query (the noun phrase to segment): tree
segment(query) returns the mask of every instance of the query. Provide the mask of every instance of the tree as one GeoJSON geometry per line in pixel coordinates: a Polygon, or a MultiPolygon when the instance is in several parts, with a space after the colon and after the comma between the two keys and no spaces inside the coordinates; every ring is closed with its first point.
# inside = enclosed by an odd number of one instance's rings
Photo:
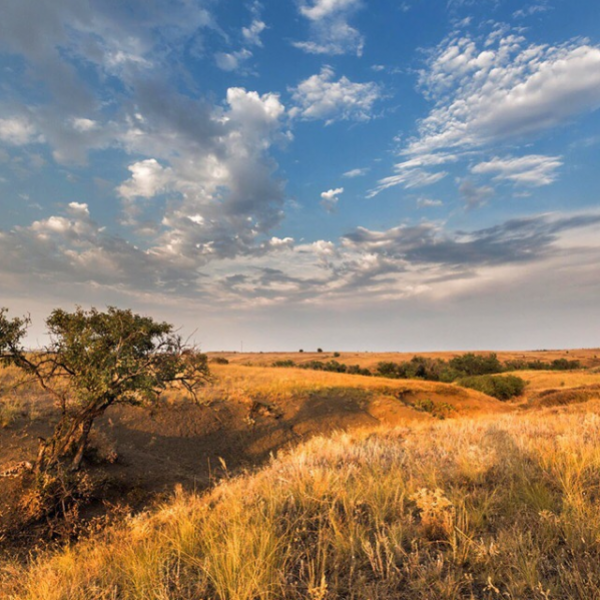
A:
{"type": "Polygon", "coordinates": [[[30,323],[29,318],[8,318],[6,309],[0,309],[0,359],[5,363],[14,364],[37,381],[55,400],[61,412],[61,417],[50,439],[41,441],[36,466],[37,471],[46,471],[68,460],[73,471],[79,469],[88,443],[89,435],[95,420],[114,404],[147,405],[157,401],[161,393],[171,386],[179,386],[196,400],[199,387],[210,377],[206,356],[186,346],[170,324],[135,314],[131,311],[109,307],[104,313],[93,308],[88,311],[78,308],[72,313],[59,309],[54,310],[46,321],[50,342],[42,351],[27,352],[21,344],[30,323]]]}

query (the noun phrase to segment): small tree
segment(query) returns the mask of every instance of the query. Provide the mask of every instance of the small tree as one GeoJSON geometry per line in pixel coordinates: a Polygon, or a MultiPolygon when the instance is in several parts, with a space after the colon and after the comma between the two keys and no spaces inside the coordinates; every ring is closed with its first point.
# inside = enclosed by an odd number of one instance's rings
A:
{"type": "Polygon", "coordinates": [[[33,378],[54,398],[61,412],[61,417],[51,438],[41,442],[36,465],[37,472],[50,469],[67,460],[73,470],[79,469],[94,421],[110,406],[118,403],[138,405],[155,403],[162,392],[170,386],[179,385],[196,400],[199,387],[209,378],[207,357],[185,346],[170,324],[137,315],[131,311],[109,307],[104,313],[94,308],[88,311],[79,308],[71,313],[58,309],[54,310],[46,322],[50,340],[48,346],[39,352],[27,352],[21,344],[30,323],[29,318],[8,318],[6,309],[0,309],[0,360],[16,365],[33,378]]]}

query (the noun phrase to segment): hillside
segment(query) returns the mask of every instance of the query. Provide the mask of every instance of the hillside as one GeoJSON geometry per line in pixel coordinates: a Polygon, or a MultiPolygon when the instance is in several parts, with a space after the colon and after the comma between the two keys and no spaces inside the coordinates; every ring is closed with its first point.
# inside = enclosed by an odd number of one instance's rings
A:
{"type": "Polygon", "coordinates": [[[600,401],[582,405],[515,415],[483,415],[455,420],[415,421],[401,428],[381,427],[368,431],[317,437],[274,460],[260,471],[225,480],[208,494],[188,494],[180,490],[154,512],[141,514],[72,547],[42,555],[26,567],[13,563],[2,566],[0,596],[14,600],[190,600],[200,598],[239,600],[270,599],[449,599],[466,598],[591,599],[600,597],[600,515],[597,504],[600,491],[600,401]]]}
{"type": "MultiPolygon", "coordinates": [[[[342,430],[401,424],[413,420],[430,420],[483,412],[505,412],[512,408],[477,392],[450,385],[419,381],[403,381],[292,369],[213,365],[213,382],[205,388],[199,406],[173,392],[150,410],[141,407],[113,406],[98,423],[93,433],[94,455],[88,461],[96,484],[90,510],[84,509],[83,517],[105,512],[105,502],[143,508],[178,484],[189,490],[204,489],[227,468],[232,469],[262,464],[274,452],[312,437],[342,430]]],[[[51,401],[31,384],[0,399],[0,472],[35,458],[39,439],[50,435],[58,414],[51,401]]],[[[23,528],[16,507],[22,492],[17,479],[0,477],[0,532],[11,539],[14,533],[34,540],[42,533],[34,528],[23,528]]],[[[1,374],[0,385],[8,386],[16,373],[6,368],[1,374]]]]}

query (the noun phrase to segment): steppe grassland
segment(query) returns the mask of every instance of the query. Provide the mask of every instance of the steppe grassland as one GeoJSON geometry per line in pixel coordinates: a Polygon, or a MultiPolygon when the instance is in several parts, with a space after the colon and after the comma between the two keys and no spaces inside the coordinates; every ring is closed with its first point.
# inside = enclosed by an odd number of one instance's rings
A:
{"type": "Polygon", "coordinates": [[[232,365],[210,365],[215,375],[213,383],[206,387],[203,397],[208,401],[225,397],[231,399],[260,399],[275,403],[284,403],[292,399],[301,400],[310,394],[318,392],[340,397],[346,394],[362,394],[367,397],[379,394],[396,395],[404,391],[428,395],[435,399],[441,399],[454,404],[459,412],[466,409],[491,409],[496,410],[509,409],[481,393],[452,385],[418,380],[394,380],[377,377],[369,377],[293,368],[272,368],[232,365]]]}
{"type": "Polygon", "coordinates": [[[53,554],[40,556],[27,569],[16,564],[3,566],[0,596],[15,600],[170,599],[215,598],[237,600],[292,598],[324,599],[329,598],[491,598],[600,598],[600,510],[600,401],[585,404],[510,415],[492,415],[422,423],[407,423],[406,427],[338,434],[330,438],[315,438],[276,460],[260,471],[226,480],[206,495],[187,495],[181,492],[155,512],[137,516],[93,539],[53,554]]]}

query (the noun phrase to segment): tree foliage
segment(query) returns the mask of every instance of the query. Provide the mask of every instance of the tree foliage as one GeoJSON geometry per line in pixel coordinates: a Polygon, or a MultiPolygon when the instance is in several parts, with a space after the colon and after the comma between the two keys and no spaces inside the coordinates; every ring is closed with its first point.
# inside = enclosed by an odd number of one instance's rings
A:
{"type": "Polygon", "coordinates": [[[6,309],[0,309],[0,358],[6,363],[12,363],[36,380],[53,397],[61,411],[61,418],[51,438],[42,442],[36,465],[38,470],[45,470],[67,459],[74,470],[79,468],[87,446],[89,434],[95,420],[110,406],[118,403],[136,405],[153,404],[169,386],[179,386],[196,400],[198,391],[210,375],[206,356],[187,347],[170,324],[135,314],[131,311],[110,307],[103,312],[93,308],[88,311],[78,308],[72,313],[56,308],[46,321],[50,341],[42,351],[27,352],[21,343],[29,325],[29,318],[8,318],[6,309]]]}

